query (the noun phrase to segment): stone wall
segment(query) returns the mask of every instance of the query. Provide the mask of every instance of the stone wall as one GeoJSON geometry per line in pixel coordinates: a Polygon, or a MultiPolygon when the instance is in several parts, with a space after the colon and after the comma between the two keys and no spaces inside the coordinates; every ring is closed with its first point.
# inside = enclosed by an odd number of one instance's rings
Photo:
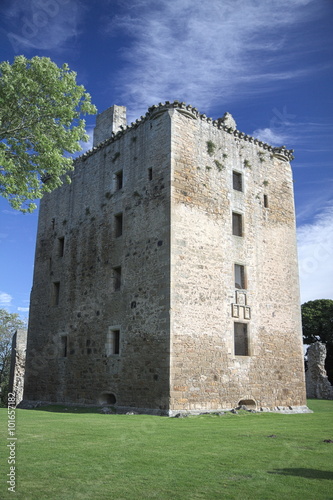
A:
{"type": "Polygon", "coordinates": [[[90,403],[114,401],[119,405],[164,408],[168,407],[169,365],[169,323],[170,187],[170,120],[168,114],[151,121],[145,121],[124,134],[120,134],[101,147],[77,161],[71,184],[45,196],[41,203],[29,326],[28,363],[25,399],[90,403]],[[120,331],[119,354],[111,354],[110,345],[114,331],[120,331]],[[115,279],[121,270],[120,290],[115,291],[115,279]],[[122,185],[119,189],[119,174],[122,170],[122,185]],[[120,214],[123,228],[119,236],[120,214]]]}
{"type": "Polygon", "coordinates": [[[171,406],[175,409],[207,410],[237,406],[240,400],[253,400],[258,408],[307,404],[305,398],[296,250],[292,176],[289,162],[258,144],[240,139],[238,135],[214,126],[209,121],[173,111],[172,158],[172,250],[171,293],[172,317],[171,406]],[[236,355],[234,345],[234,322],[246,324],[249,338],[247,355],[236,355]],[[246,290],[235,289],[234,264],[244,266],[246,290]],[[232,235],[232,212],[240,214],[243,220],[243,236],[232,235]],[[233,189],[233,170],[242,176],[243,191],[233,189]]]}
{"type": "Polygon", "coordinates": [[[22,401],[23,397],[24,385],[25,367],[26,355],[27,333],[27,329],[22,328],[17,330],[13,336],[12,342],[12,346],[11,363],[10,369],[9,392],[15,394],[16,400],[16,406],[22,401]]]}
{"type": "Polygon", "coordinates": [[[326,352],[326,346],[319,342],[310,345],[307,350],[307,369],[305,373],[306,377],[306,390],[308,398],[325,399],[333,399],[333,387],[329,382],[325,368],[326,352]]]}

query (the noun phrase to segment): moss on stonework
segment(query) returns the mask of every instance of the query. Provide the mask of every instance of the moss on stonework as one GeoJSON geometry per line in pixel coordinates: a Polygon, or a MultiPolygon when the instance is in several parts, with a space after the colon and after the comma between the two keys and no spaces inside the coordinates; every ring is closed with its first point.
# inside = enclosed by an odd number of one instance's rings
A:
{"type": "Polygon", "coordinates": [[[212,156],[214,154],[216,147],[216,146],[213,142],[209,140],[209,141],[206,142],[207,146],[207,151],[210,156],[212,156]]]}

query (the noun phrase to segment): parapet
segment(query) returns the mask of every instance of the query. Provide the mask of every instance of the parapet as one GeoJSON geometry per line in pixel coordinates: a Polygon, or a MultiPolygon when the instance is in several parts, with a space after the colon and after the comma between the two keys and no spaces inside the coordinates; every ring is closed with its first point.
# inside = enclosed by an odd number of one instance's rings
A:
{"type": "Polygon", "coordinates": [[[97,116],[96,125],[94,132],[93,149],[88,151],[78,158],[85,159],[99,149],[119,138],[130,129],[136,128],[145,121],[154,119],[163,113],[171,109],[175,109],[180,113],[191,119],[204,121],[210,123],[212,126],[224,131],[238,139],[252,143],[268,151],[275,157],[282,161],[288,162],[294,159],[293,150],[288,150],[286,146],[274,147],[236,129],[236,122],[230,113],[225,113],[223,117],[215,120],[201,113],[194,107],[183,102],[175,101],[173,102],[168,101],[149,107],[147,113],[129,125],[127,125],[126,118],[126,107],[114,105],[97,116]]]}

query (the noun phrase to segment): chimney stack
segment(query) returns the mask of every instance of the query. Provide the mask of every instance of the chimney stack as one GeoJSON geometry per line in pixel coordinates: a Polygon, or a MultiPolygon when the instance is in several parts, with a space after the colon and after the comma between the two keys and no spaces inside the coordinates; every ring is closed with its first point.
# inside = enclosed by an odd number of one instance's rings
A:
{"type": "Polygon", "coordinates": [[[120,126],[126,127],[127,123],[126,118],[126,108],[127,107],[123,106],[114,105],[97,115],[96,120],[96,125],[94,130],[93,139],[93,146],[95,147],[100,143],[111,137],[112,133],[116,133],[120,130],[120,126]]]}

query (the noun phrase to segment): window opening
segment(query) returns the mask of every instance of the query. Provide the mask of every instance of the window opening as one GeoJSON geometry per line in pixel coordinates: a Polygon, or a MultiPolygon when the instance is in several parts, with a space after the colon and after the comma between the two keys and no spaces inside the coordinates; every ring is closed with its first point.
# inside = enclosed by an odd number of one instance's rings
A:
{"type": "Polygon", "coordinates": [[[152,168],[148,168],[148,178],[150,182],[153,178],[153,172],[152,168]]]}
{"type": "Polygon", "coordinates": [[[235,235],[239,236],[243,236],[242,219],[242,215],[234,212],[232,214],[232,234],[235,235]]]}
{"type": "Polygon", "coordinates": [[[62,336],[61,339],[61,343],[62,357],[67,357],[67,352],[68,340],[67,336],[62,336]]]}
{"type": "Polygon", "coordinates": [[[268,197],[265,193],[264,195],[264,207],[267,208],[268,208],[268,197]]]}
{"type": "Polygon", "coordinates": [[[116,190],[121,190],[123,186],[123,171],[121,170],[115,174],[115,178],[116,190]]]}
{"type": "Polygon", "coordinates": [[[60,282],[54,282],[53,285],[53,305],[55,306],[59,305],[60,291],[60,282]]]}
{"type": "Polygon", "coordinates": [[[64,253],[64,245],[65,241],[64,237],[60,237],[59,239],[58,237],[58,255],[59,257],[63,257],[64,253]]]}
{"type": "Polygon", "coordinates": [[[105,392],[99,395],[98,401],[100,405],[112,405],[116,403],[116,397],[113,393],[109,393],[105,392]]]}
{"type": "Polygon", "coordinates": [[[121,287],[121,268],[120,266],[113,269],[114,290],[115,291],[119,291],[121,287]]]}
{"type": "Polygon", "coordinates": [[[234,354],[240,356],[247,356],[249,355],[248,334],[247,324],[245,323],[241,323],[235,322],[234,325],[234,354]]]}
{"type": "Polygon", "coordinates": [[[245,400],[241,400],[238,402],[238,406],[246,406],[248,410],[249,409],[256,409],[257,407],[257,406],[256,402],[252,399],[243,399],[245,400]]]}
{"type": "Polygon", "coordinates": [[[120,330],[118,329],[110,329],[107,335],[106,350],[107,355],[115,355],[120,353],[120,330]]]}
{"type": "Polygon", "coordinates": [[[116,215],[115,216],[115,236],[118,237],[122,236],[123,230],[123,214],[121,213],[116,215]]]}
{"type": "Polygon", "coordinates": [[[242,265],[236,264],[235,263],[234,268],[235,288],[240,289],[244,289],[246,288],[245,279],[245,267],[242,265]]]}
{"type": "Polygon", "coordinates": [[[233,171],[233,189],[239,191],[243,191],[242,180],[242,174],[238,172],[233,171]]]}

